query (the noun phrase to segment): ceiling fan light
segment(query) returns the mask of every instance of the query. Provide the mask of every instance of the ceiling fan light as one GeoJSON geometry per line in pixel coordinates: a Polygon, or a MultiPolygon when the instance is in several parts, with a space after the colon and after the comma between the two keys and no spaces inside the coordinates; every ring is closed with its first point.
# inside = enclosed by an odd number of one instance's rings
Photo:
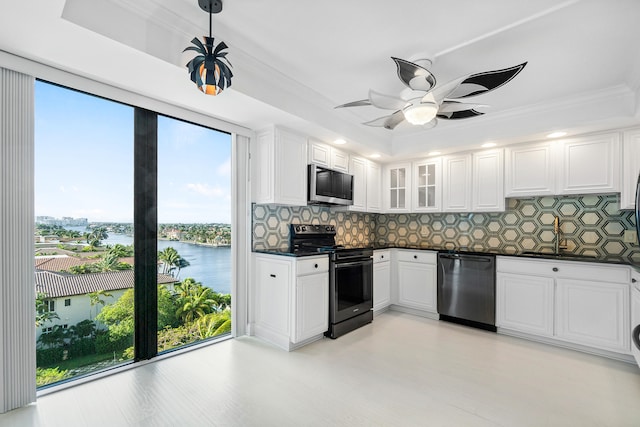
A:
{"type": "Polygon", "coordinates": [[[418,104],[414,104],[409,106],[403,110],[404,117],[410,124],[415,125],[423,125],[429,122],[435,118],[437,114],[438,110],[438,106],[433,103],[422,103],[418,104]]]}

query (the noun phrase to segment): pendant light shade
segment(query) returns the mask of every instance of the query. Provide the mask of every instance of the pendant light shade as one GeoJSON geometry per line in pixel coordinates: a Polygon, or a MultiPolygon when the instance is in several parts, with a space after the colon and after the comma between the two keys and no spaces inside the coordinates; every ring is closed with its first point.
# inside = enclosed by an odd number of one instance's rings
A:
{"type": "Polygon", "coordinates": [[[233,76],[231,69],[231,64],[226,57],[228,53],[224,50],[229,47],[222,40],[216,45],[215,40],[212,36],[212,13],[219,13],[222,9],[222,4],[221,0],[200,0],[199,3],[201,8],[209,13],[210,21],[209,32],[209,36],[204,36],[202,41],[196,37],[191,41],[193,45],[185,48],[183,52],[190,51],[194,51],[198,54],[190,61],[186,65],[189,72],[191,81],[194,82],[199,90],[206,94],[215,96],[231,85],[231,79],[233,76]]]}

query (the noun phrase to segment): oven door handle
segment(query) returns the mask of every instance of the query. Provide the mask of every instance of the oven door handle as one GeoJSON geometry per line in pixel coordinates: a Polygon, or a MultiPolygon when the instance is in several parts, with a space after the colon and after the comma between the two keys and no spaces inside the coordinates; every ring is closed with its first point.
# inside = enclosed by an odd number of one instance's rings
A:
{"type": "Polygon", "coordinates": [[[342,268],[346,268],[350,267],[367,265],[371,264],[372,266],[374,260],[370,259],[366,259],[364,260],[348,262],[335,262],[334,265],[336,269],[342,268]]]}

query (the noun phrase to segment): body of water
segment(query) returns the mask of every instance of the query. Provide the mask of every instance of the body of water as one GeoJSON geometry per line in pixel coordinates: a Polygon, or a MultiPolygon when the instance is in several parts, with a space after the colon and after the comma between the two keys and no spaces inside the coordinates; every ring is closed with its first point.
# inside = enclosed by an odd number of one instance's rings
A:
{"type": "MultiPolygon", "coordinates": [[[[177,278],[181,280],[190,277],[219,293],[230,293],[231,279],[231,247],[211,247],[176,241],[158,240],[158,252],[168,247],[173,247],[179,254],[183,258],[190,263],[190,266],[181,269],[177,278]]],[[[103,241],[103,245],[113,245],[117,244],[128,245],[133,244],[133,237],[121,234],[109,233],[109,238],[103,241]]],[[[86,227],[65,227],[65,228],[84,232],[86,227]]]]}

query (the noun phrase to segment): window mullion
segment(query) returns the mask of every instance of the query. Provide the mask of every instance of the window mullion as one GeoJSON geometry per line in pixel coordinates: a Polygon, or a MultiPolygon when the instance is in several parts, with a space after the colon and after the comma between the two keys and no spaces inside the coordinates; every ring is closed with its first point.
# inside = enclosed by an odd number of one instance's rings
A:
{"type": "Polygon", "coordinates": [[[157,114],[151,111],[135,107],[134,118],[135,139],[134,144],[134,255],[135,259],[134,276],[134,312],[135,326],[134,330],[135,356],[135,361],[153,358],[157,353],[157,318],[158,314],[157,301],[157,178],[157,114]]]}

